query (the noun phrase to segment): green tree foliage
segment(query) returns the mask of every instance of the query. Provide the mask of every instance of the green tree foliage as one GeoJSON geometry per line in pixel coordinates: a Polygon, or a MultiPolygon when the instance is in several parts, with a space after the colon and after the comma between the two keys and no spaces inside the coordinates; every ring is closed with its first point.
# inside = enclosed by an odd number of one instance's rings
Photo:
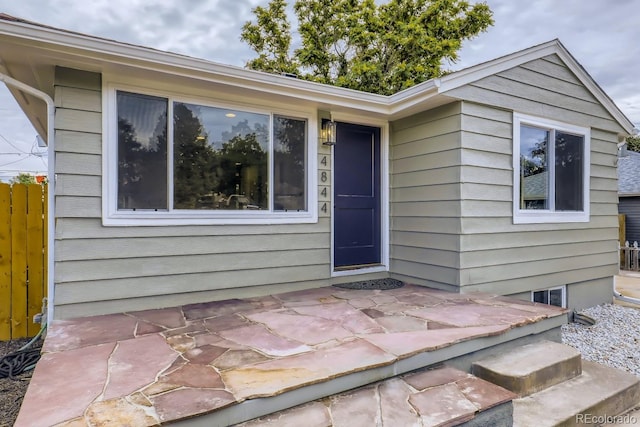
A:
{"type": "Polygon", "coordinates": [[[637,136],[631,136],[626,138],[627,148],[631,151],[640,152],[640,135],[635,135],[637,136]]]}
{"type": "Polygon", "coordinates": [[[31,175],[27,173],[20,173],[15,177],[10,180],[11,185],[12,184],[37,184],[37,180],[36,180],[35,176],[31,175]]]}
{"type": "Polygon", "coordinates": [[[258,7],[253,10],[256,20],[243,25],[241,39],[256,51],[258,57],[246,63],[249,68],[274,73],[292,73],[309,80],[375,93],[389,95],[444,73],[441,67],[444,60],[454,62],[463,41],[474,37],[493,24],[492,13],[486,3],[471,4],[463,0],[392,0],[378,6],[374,0],[296,0],[293,6],[298,22],[301,47],[292,51],[291,27],[286,14],[287,0],[271,0],[267,7],[258,7]]]}
{"type": "Polygon", "coordinates": [[[194,107],[186,104],[176,103],[174,109],[174,205],[175,209],[232,208],[236,205],[227,202],[229,197],[243,195],[263,208],[268,206],[266,189],[267,163],[267,151],[262,147],[268,145],[268,127],[256,123],[252,129],[246,119],[232,126],[230,130],[222,133],[220,142],[212,142],[194,107]],[[221,148],[216,149],[214,144],[221,144],[221,148]]]}
{"type": "Polygon", "coordinates": [[[136,135],[136,130],[130,122],[122,118],[118,118],[118,149],[119,153],[118,176],[118,186],[119,208],[132,209],[164,209],[167,205],[167,192],[166,175],[167,153],[166,113],[159,118],[151,140],[145,146],[139,142],[136,135]]]}
{"type": "Polygon", "coordinates": [[[523,155],[520,156],[521,164],[521,173],[525,177],[538,174],[547,171],[547,140],[543,139],[536,143],[530,154],[530,158],[523,155]]]}
{"type": "Polygon", "coordinates": [[[274,73],[298,73],[298,63],[290,57],[291,37],[291,27],[286,14],[286,0],[271,0],[267,8],[257,7],[252,10],[256,17],[256,24],[248,22],[244,24],[241,39],[247,42],[259,55],[247,64],[249,68],[274,73]]]}
{"type": "Polygon", "coordinates": [[[184,103],[176,103],[174,109],[174,207],[178,209],[192,209],[197,207],[200,199],[210,193],[217,185],[215,169],[216,153],[209,143],[208,138],[200,121],[184,103]]]}

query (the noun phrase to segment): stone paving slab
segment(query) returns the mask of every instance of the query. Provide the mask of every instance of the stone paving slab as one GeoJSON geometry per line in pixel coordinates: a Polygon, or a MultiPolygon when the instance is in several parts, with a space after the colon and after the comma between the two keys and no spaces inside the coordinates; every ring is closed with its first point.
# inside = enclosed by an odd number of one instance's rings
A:
{"type": "MultiPolygon", "coordinates": [[[[50,326],[43,348],[43,356],[36,368],[15,426],[66,426],[153,425],[210,413],[252,399],[275,396],[299,388],[382,366],[387,366],[409,357],[477,338],[500,335],[513,328],[566,314],[566,310],[554,307],[485,294],[457,294],[410,285],[398,289],[382,290],[350,290],[326,287],[261,297],[200,303],[170,308],[55,321],[50,326]]],[[[385,391],[405,387],[391,382],[375,392],[386,396],[385,391]]],[[[416,406],[422,398],[414,396],[416,406]]],[[[319,411],[314,416],[324,419],[319,411]]]]}
{"type": "MultiPolygon", "coordinates": [[[[406,427],[410,426],[433,427],[452,426],[471,421],[481,413],[504,404],[511,405],[511,401],[517,397],[514,393],[488,382],[456,369],[446,366],[433,369],[427,369],[390,379],[266,416],[237,425],[237,427],[264,427],[268,426],[289,427],[298,427],[302,425],[310,427],[338,426],[353,427],[364,427],[385,425],[406,427]]],[[[512,408],[505,408],[505,425],[509,425],[512,408]]]]}

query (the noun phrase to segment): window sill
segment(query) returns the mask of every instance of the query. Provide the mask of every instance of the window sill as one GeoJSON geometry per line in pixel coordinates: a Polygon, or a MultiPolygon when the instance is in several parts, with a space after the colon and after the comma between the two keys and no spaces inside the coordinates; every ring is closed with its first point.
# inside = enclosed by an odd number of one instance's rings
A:
{"type": "Polygon", "coordinates": [[[211,212],[201,213],[190,213],[144,212],[128,212],[103,216],[102,222],[104,226],[173,226],[196,225],[257,225],[290,224],[317,223],[318,219],[317,215],[309,212],[276,213],[252,212],[247,214],[235,213],[229,213],[216,215],[212,215],[211,212]]]}
{"type": "Polygon", "coordinates": [[[551,223],[586,223],[590,221],[590,217],[589,212],[561,212],[515,211],[513,217],[513,224],[520,224],[551,223]]]}

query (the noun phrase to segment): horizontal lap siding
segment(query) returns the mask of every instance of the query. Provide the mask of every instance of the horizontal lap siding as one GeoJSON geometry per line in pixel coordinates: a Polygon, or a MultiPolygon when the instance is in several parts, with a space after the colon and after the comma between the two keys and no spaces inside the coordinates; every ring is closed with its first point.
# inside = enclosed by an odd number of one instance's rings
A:
{"type": "MultiPolygon", "coordinates": [[[[56,215],[55,246],[56,317],[61,318],[168,306],[214,299],[239,297],[328,284],[330,268],[330,220],[328,214],[321,211],[318,223],[289,225],[120,227],[102,227],[102,99],[100,75],[81,71],[59,68],[56,74],[56,215]]],[[[321,145],[319,154],[329,156],[330,151],[321,145]]],[[[331,201],[319,195],[320,206],[331,201]]]]}
{"type": "Polygon", "coordinates": [[[157,276],[68,283],[61,283],[57,287],[58,296],[66,301],[63,305],[59,305],[57,317],[69,317],[86,316],[91,314],[108,313],[139,310],[156,307],[168,307],[186,304],[216,300],[257,296],[327,285],[327,269],[325,265],[308,266],[271,267],[263,270],[262,275],[255,272],[230,271],[157,276]]]}
{"type": "Polygon", "coordinates": [[[391,189],[390,193],[391,203],[391,271],[394,276],[411,282],[452,289],[458,286],[460,214],[460,104],[455,103],[394,122],[391,127],[391,147],[390,151],[391,189]]]}
{"type": "MultiPolygon", "coordinates": [[[[102,170],[101,143],[102,117],[101,75],[68,69],[58,68],[56,72],[55,101],[56,108],[55,133],[55,142],[56,156],[55,161],[56,183],[56,222],[68,217],[101,218],[101,182],[102,170]]],[[[56,240],[62,237],[56,232],[56,240]]],[[[56,262],[60,259],[56,257],[56,262]]]]}
{"type": "Polygon", "coordinates": [[[490,105],[510,111],[514,111],[562,121],[576,125],[600,129],[616,133],[624,131],[611,115],[571,72],[566,66],[557,63],[555,55],[544,59],[539,59],[499,73],[447,92],[446,95],[486,105],[490,105]]]}
{"type": "Polygon", "coordinates": [[[617,271],[616,251],[617,245],[616,149],[617,133],[621,130],[615,121],[567,68],[551,58],[535,61],[479,81],[447,94],[470,100],[462,104],[462,212],[461,227],[460,284],[464,292],[481,291],[510,294],[573,283],[594,281],[611,276],[617,271]],[[512,224],[512,115],[514,111],[591,128],[590,222],[562,224],[512,224]],[[498,107],[485,105],[491,102],[498,107]]]}
{"type": "MultiPolygon", "coordinates": [[[[523,293],[529,293],[533,290],[544,289],[551,287],[574,283],[582,283],[606,278],[611,279],[612,274],[610,265],[594,265],[587,268],[576,267],[569,269],[565,267],[561,267],[556,271],[539,271],[534,269],[529,271],[530,274],[515,278],[506,277],[476,284],[470,284],[463,287],[461,292],[477,292],[475,291],[497,294],[509,295],[523,293]]],[[[609,292],[611,289],[611,282],[609,279],[609,292]]],[[[532,264],[532,267],[539,266],[539,264],[532,264]]]]}
{"type": "Polygon", "coordinates": [[[174,236],[170,237],[164,236],[137,238],[126,237],[101,239],[98,246],[95,239],[78,239],[61,241],[56,248],[56,254],[67,260],[101,260],[131,258],[166,257],[177,255],[195,255],[242,254],[292,250],[302,250],[310,248],[329,249],[329,238],[323,234],[308,233],[287,235],[285,239],[274,239],[272,235],[242,235],[208,236],[174,236]],[[175,248],[180,248],[178,253],[175,248]]]}

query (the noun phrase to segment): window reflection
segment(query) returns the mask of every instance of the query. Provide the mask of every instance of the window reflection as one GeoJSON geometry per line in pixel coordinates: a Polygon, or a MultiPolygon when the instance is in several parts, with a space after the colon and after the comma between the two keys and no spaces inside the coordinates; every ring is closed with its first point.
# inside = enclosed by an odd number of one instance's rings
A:
{"type": "Polygon", "coordinates": [[[219,108],[174,102],[174,209],[268,209],[268,173],[269,115],[235,111],[219,108]]]}
{"type": "Polygon", "coordinates": [[[124,92],[117,92],[118,127],[118,209],[167,209],[167,99],[124,92]]]}
{"type": "Polygon", "coordinates": [[[584,209],[584,177],[584,137],[580,135],[575,135],[557,130],[550,130],[521,125],[520,150],[520,178],[521,192],[520,209],[551,209],[555,211],[580,211],[584,209]],[[553,181],[549,183],[551,175],[553,181]],[[550,152],[553,156],[550,161],[550,152]]]}
{"type": "Polygon", "coordinates": [[[274,210],[299,211],[307,209],[305,192],[306,186],[306,139],[307,125],[305,120],[276,116],[274,120],[274,210]]]}
{"type": "Polygon", "coordinates": [[[520,138],[520,182],[521,188],[520,209],[548,209],[549,192],[548,153],[549,132],[546,130],[523,125],[522,124],[520,138]]]}
{"type": "Polygon", "coordinates": [[[116,91],[116,103],[118,122],[118,210],[258,210],[295,212],[308,210],[307,120],[276,115],[255,113],[174,101],[166,98],[116,91]],[[173,125],[171,134],[167,135],[169,124],[173,125]],[[172,192],[169,196],[169,178],[172,192]],[[167,122],[171,113],[173,121],[167,122]]]}

